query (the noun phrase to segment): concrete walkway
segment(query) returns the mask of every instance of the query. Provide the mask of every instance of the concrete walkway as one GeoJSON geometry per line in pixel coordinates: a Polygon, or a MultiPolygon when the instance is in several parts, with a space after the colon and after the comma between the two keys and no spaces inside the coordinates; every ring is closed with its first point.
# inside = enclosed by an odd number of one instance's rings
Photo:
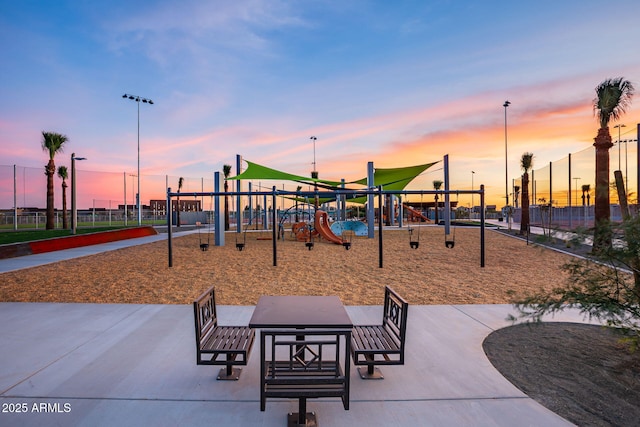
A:
{"type": "MultiPolygon", "coordinates": [[[[138,305],[31,303],[0,303],[0,324],[4,325],[0,338],[0,403],[0,426],[204,426],[285,426],[287,413],[296,411],[297,401],[268,400],[265,413],[259,410],[259,341],[255,343],[248,365],[237,382],[216,381],[219,367],[196,366],[192,307],[187,305],[138,305]]],[[[362,381],[353,369],[351,376],[351,408],[346,412],[337,399],[309,400],[309,410],[317,412],[319,424],[325,426],[565,426],[572,425],[524,395],[493,368],[482,350],[483,339],[494,330],[510,324],[504,318],[514,310],[508,305],[452,305],[448,306],[411,306],[409,311],[405,365],[382,367],[386,379],[378,381],[362,381]]],[[[247,324],[254,307],[221,306],[218,314],[223,324],[247,324]]],[[[348,306],[347,310],[354,323],[378,323],[382,313],[381,306],[348,306]]],[[[582,321],[576,313],[558,315],[555,320],[582,321]]]]}
{"type": "MultiPolygon", "coordinates": [[[[187,305],[68,304],[54,303],[0,303],[0,404],[0,426],[205,426],[285,426],[287,412],[297,411],[297,401],[268,400],[265,413],[259,410],[259,341],[255,345],[248,364],[237,382],[216,381],[218,367],[196,366],[194,329],[192,307],[187,305]]],[[[362,381],[353,368],[351,376],[351,409],[345,412],[337,399],[309,400],[308,409],[316,412],[320,426],[567,426],[571,424],[527,397],[495,370],[483,352],[482,341],[493,331],[511,324],[505,318],[516,311],[509,305],[410,306],[409,311],[405,365],[382,367],[386,379],[379,381],[362,381]]],[[[155,236],[0,261],[0,273],[124,247],[166,239],[166,233],[155,236]]],[[[252,306],[219,306],[220,324],[247,324],[253,310],[252,306]]],[[[346,308],[355,324],[378,323],[383,315],[381,306],[350,306],[346,308]]],[[[548,320],[584,322],[578,312],[567,312],[548,320]]]]}

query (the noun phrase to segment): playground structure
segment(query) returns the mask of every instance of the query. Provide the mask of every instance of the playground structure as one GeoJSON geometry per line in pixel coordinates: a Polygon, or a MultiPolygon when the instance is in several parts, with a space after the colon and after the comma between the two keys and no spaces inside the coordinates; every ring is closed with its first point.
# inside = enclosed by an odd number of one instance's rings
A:
{"type": "MultiPolygon", "coordinates": [[[[183,196],[192,196],[197,197],[210,196],[214,201],[214,214],[215,246],[225,246],[224,220],[221,207],[221,199],[228,196],[236,197],[238,218],[236,230],[236,248],[242,250],[246,241],[246,232],[240,244],[238,237],[244,230],[240,215],[241,209],[241,197],[264,197],[266,207],[266,200],[270,195],[273,214],[271,217],[271,237],[273,249],[273,265],[277,267],[277,239],[285,234],[282,224],[278,227],[278,213],[276,201],[278,197],[297,200],[335,201],[343,211],[347,202],[358,203],[366,202],[366,229],[368,238],[373,238],[375,234],[375,216],[374,199],[378,197],[379,267],[383,268],[383,197],[398,197],[400,209],[409,207],[401,202],[401,197],[411,195],[433,195],[444,196],[445,212],[451,212],[450,195],[479,194],[481,204],[480,231],[480,265],[484,268],[485,260],[484,235],[485,227],[484,206],[484,185],[480,185],[479,190],[449,190],[448,154],[443,158],[444,166],[444,190],[405,190],[406,185],[420,173],[437,162],[406,168],[382,169],[388,182],[379,182],[371,161],[368,165],[367,178],[349,183],[367,186],[362,189],[346,189],[344,180],[340,182],[306,178],[277,171],[246,161],[249,165],[246,171],[228,179],[237,181],[237,191],[221,192],[221,172],[214,172],[214,192],[172,193],[171,188],[167,188],[167,206],[172,206],[172,197],[183,196]],[[285,179],[301,182],[313,182],[315,191],[294,191],[278,190],[274,185],[271,191],[241,191],[240,179],[285,179]],[[257,170],[268,175],[255,175],[257,170]]],[[[351,226],[347,224],[354,221],[339,221],[335,231],[341,231],[341,238],[336,234],[329,224],[327,212],[316,208],[314,214],[313,229],[309,223],[297,222],[291,228],[292,234],[299,240],[303,240],[310,250],[313,246],[313,237],[318,236],[329,242],[342,245],[346,249],[351,248],[351,236],[355,234],[355,227],[362,234],[363,226],[351,226]],[[353,227],[354,231],[344,228],[353,227]]],[[[445,246],[449,248],[454,248],[455,238],[451,233],[451,215],[444,215],[445,246]]],[[[169,267],[172,267],[172,215],[167,213],[168,235],[168,249],[169,267]]],[[[429,220],[421,213],[408,211],[423,220],[429,220]]],[[[237,170],[241,171],[242,158],[237,155],[237,170]]],[[[398,218],[398,225],[402,228],[402,213],[398,218]]],[[[417,249],[419,244],[411,243],[411,248],[417,249]]]]}

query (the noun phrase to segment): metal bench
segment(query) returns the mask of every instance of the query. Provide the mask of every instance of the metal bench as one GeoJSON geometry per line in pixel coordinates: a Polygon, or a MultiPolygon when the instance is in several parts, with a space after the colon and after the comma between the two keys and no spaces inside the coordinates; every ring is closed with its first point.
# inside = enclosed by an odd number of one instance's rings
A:
{"type": "Polygon", "coordinates": [[[296,330],[261,330],[261,386],[260,393],[261,411],[265,410],[267,398],[297,398],[299,402],[298,413],[288,413],[288,426],[302,425],[317,426],[317,419],[314,413],[307,413],[306,402],[308,398],[326,398],[337,397],[341,399],[345,410],[349,410],[349,384],[350,370],[349,351],[351,336],[351,329],[300,329],[296,330]]]}
{"type": "Polygon", "coordinates": [[[383,320],[381,325],[354,325],[352,337],[351,353],[355,365],[366,365],[367,369],[357,368],[362,379],[383,379],[382,371],[374,365],[404,365],[404,357],[408,303],[390,288],[386,285],[383,312],[383,320]]]}
{"type": "Polygon", "coordinates": [[[241,372],[241,368],[234,368],[234,365],[246,365],[251,351],[255,336],[255,331],[247,326],[219,326],[217,320],[217,313],[215,299],[215,289],[212,287],[193,302],[194,312],[197,358],[195,362],[199,365],[223,365],[227,367],[220,370],[217,380],[238,380],[241,372]]]}

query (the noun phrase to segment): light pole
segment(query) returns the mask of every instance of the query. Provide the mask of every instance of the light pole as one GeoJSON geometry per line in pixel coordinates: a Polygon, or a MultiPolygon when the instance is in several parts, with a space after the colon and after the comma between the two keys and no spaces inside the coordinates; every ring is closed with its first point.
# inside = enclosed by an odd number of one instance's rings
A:
{"type": "Polygon", "coordinates": [[[503,105],[504,109],[504,124],[505,146],[505,195],[507,211],[507,218],[508,226],[509,230],[511,225],[510,220],[509,206],[508,183],[508,162],[507,139],[507,109],[510,105],[510,101],[506,100],[503,105]]]}
{"type": "Polygon", "coordinates": [[[613,127],[618,129],[618,137],[619,159],[618,170],[621,170],[621,145],[620,147],[621,141],[621,129],[622,127],[626,127],[627,126],[623,124],[619,124],[613,127]]]}
{"type": "Polygon", "coordinates": [[[83,157],[76,157],[74,152],[71,157],[71,218],[71,234],[76,234],[77,220],[76,192],[76,183],[75,160],[87,160],[83,157]]]}
{"type": "Polygon", "coordinates": [[[142,213],[140,201],[140,111],[139,107],[141,101],[148,104],[152,105],[155,103],[150,99],[145,98],[138,96],[125,93],[121,98],[127,98],[136,102],[137,104],[137,168],[138,186],[138,190],[136,194],[136,202],[138,213],[138,225],[140,226],[142,222],[142,213]]]}
{"type": "MultiPolygon", "coordinates": [[[[316,166],[316,159],[315,144],[317,139],[314,135],[309,138],[313,141],[313,169],[311,173],[311,175],[314,180],[318,178],[318,172],[316,166]]],[[[318,196],[316,193],[314,200],[316,210],[319,206],[319,201],[318,196]]],[[[317,183],[314,181],[314,191],[318,192],[317,191],[317,183]]]]}

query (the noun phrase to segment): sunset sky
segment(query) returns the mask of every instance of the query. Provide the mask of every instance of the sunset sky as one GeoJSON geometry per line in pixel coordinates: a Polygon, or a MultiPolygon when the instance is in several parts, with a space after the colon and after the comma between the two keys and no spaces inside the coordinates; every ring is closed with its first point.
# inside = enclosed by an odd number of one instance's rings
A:
{"type": "MultiPolygon", "coordinates": [[[[69,166],[71,152],[89,159],[77,166],[79,170],[134,174],[137,167],[137,105],[121,96],[126,93],[152,99],[154,105],[140,104],[141,174],[209,178],[225,164],[235,164],[235,154],[272,168],[307,176],[313,168],[313,136],[318,137],[314,148],[320,178],[353,180],[364,177],[368,160],[381,169],[433,162],[449,154],[451,165],[451,188],[470,189],[473,170],[475,186],[485,184],[489,203],[503,205],[505,174],[504,100],[512,102],[507,112],[509,179],[520,176],[519,160],[523,152],[534,152],[534,168],[590,147],[599,127],[591,108],[596,86],[606,78],[625,76],[640,90],[639,24],[640,4],[637,0],[489,1],[236,0],[128,1],[0,1],[0,77],[0,164],[42,168],[49,158],[41,148],[42,130],[66,134],[70,140],[55,164],[69,166]]],[[[636,138],[636,124],[640,122],[640,98],[623,117],[622,138],[636,138]]],[[[443,173],[435,166],[410,187],[432,189],[431,182],[443,173]]]]}

